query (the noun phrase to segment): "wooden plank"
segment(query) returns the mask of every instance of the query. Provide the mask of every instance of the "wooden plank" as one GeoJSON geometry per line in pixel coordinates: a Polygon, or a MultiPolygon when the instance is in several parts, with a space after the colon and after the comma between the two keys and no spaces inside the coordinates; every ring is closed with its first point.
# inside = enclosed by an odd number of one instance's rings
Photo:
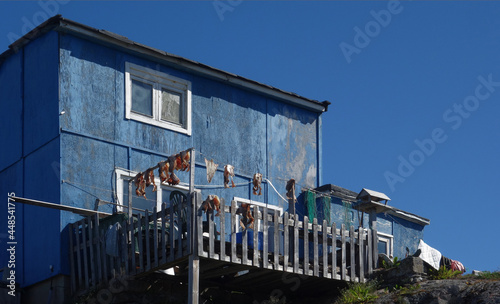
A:
{"type": "MultiPolygon", "coordinates": [[[[201,194],[197,193],[195,195],[195,214],[197,215],[197,219],[195,223],[195,224],[197,228],[196,238],[197,246],[196,244],[198,254],[199,256],[208,257],[208,253],[204,252],[203,243],[203,213],[201,209],[201,194]]],[[[207,217],[208,219],[208,214],[207,217]]]]}
{"type": "Polygon", "coordinates": [[[351,281],[355,282],[356,274],[355,268],[356,270],[355,253],[355,240],[354,227],[355,226],[351,225],[349,230],[350,246],[350,273],[351,281]]]}
{"type": "Polygon", "coordinates": [[[137,228],[138,230],[137,237],[139,245],[138,247],[139,253],[139,268],[137,273],[140,273],[144,271],[144,256],[143,258],[144,252],[142,230],[142,222],[143,224],[142,218],[142,214],[139,213],[138,216],[137,228]]]}
{"type": "Polygon", "coordinates": [[[242,264],[247,265],[248,265],[248,230],[247,228],[242,231],[242,264]]]}
{"type": "Polygon", "coordinates": [[[194,244],[193,239],[195,226],[194,228],[193,223],[196,222],[196,214],[193,214],[193,212],[195,201],[194,196],[190,193],[189,195],[188,193],[186,204],[187,204],[186,213],[187,211],[186,218],[186,222],[187,234],[186,242],[187,246],[184,246],[183,250],[184,256],[190,255],[193,254],[193,250],[194,244]]]}
{"type": "Polygon", "coordinates": [[[262,222],[263,238],[263,251],[262,256],[263,264],[262,268],[268,269],[270,265],[269,264],[269,258],[268,253],[269,255],[269,249],[268,224],[268,211],[267,207],[263,207],[263,218],[262,222]]]}
{"type": "Polygon", "coordinates": [[[371,274],[373,272],[373,268],[372,249],[372,245],[371,230],[369,229],[367,229],[367,250],[366,248],[367,254],[367,268],[368,274],[371,274]]]}
{"type": "Polygon", "coordinates": [[[152,264],[154,268],[158,266],[159,259],[158,261],[158,234],[157,223],[157,219],[158,213],[157,215],[157,210],[156,205],[153,209],[152,219],[153,227],[153,247],[154,253],[153,252],[154,259],[152,264]]]}
{"type": "Polygon", "coordinates": [[[332,232],[332,276],[333,279],[337,279],[337,265],[336,246],[337,235],[336,224],[334,223],[332,223],[332,228],[331,226],[332,232]]]}
{"type": "MultiPolygon", "coordinates": [[[[100,245],[101,249],[101,254],[103,271],[102,276],[104,282],[106,282],[108,277],[108,267],[106,250],[105,245],[105,241],[102,241],[100,245]]],[[[105,240],[106,231],[107,230],[103,229],[99,232],[100,234],[100,239],[105,240]]]]}
{"type": "Polygon", "coordinates": [[[329,278],[328,263],[328,241],[327,224],[326,220],[323,220],[322,231],[323,235],[322,239],[323,253],[322,251],[323,257],[323,277],[325,278],[329,278]]]}
{"type": "MultiPolygon", "coordinates": [[[[130,254],[128,236],[128,221],[125,219],[122,223],[122,234],[123,238],[122,240],[123,244],[122,249],[124,249],[121,254],[122,254],[122,260],[124,260],[125,264],[125,274],[128,274],[130,271],[130,267],[129,262],[130,254]]],[[[98,266],[100,267],[100,265],[98,262],[98,266]]]]}
{"type": "Polygon", "coordinates": [[[360,282],[364,282],[364,261],[365,257],[364,252],[364,237],[365,239],[364,231],[363,227],[359,227],[358,230],[358,236],[359,256],[359,280],[360,282]]]}
{"type": "Polygon", "coordinates": [[[236,253],[236,239],[237,227],[238,223],[236,223],[236,217],[235,213],[237,208],[236,207],[236,203],[233,199],[233,201],[231,201],[231,221],[230,219],[231,227],[231,262],[235,263],[239,263],[238,260],[236,253]]]}
{"type": "Polygon", "coordinates": [[[253,265],[259,267],[259,244],[258,240],[259,232],[258,226],[259,227],[258,223],[259,221],[259,207],[256,205],[253,206],[254,214],[254,221],[253,226],[254,224],[253,235],[253,265]]]}
{"type": "Polygon", "coordinates": [[[167,219],[166,210],[166,204],[164,201],[161,206],[162,206],[160,218],[161,218],[161,243],[160,247],[161,253],[161,264],[163,264],[167,262],[166,251],[166,242],[167,244],[166,237],[166,223],[167,219]]]}
{"type": "Polygon", "coordinates": [[[341,232],[341,253],[342,257],[341,266],[341,280],[345,280],[346,278],[346,247],[345,229],[345,224],[342,224],[340,234],[341,232]]]}
{"type": "Polygon", "coordinates": [[[214,258],[214,241],[215,237],[214,228],[214,215],[215,213],[213,209],[210,213],[207,213],[207,220],[209,229],[209,235],[208,240],[209,246],[208,250],[209,254],[209,258],[214,258]]]}
{"type": "Polygon", "coordinates": [[[283,271],[287,272],[288,270],[290,248],[289,237],[289,216],[288,212],[285,212],[283,219],[283,225],[284,245],[284,256],[283,271]]]}
{"type": "Polygon", "coordinates": [[[129,275],[130,274],[135,274],[136,272],[136,252],[135,254],[136,241],[134,225],[134,221],[133,217],[128,218],[129,224],[128,226],[129,228],[130,241],[131,253],[130,259],[131,257],[131,267],[129,275]]]}
{"type": "Polygon", "coordinates": [[[377,230],[376,228],[372,228],[373,241],[372,242],[372,248],[373,268],[376,269],[377,269],[378,265],[378,235],[377,230]]]}
{"type": "Polygon", "coordinates": [[[293,228],[294,226],[293,251],[293,263],[294,267],[293,272],[297,274],[301,274],[300,270],[299,249],[299,223],[298,216],[294,215],[294,223],[293,228]]]}
{"type": "Polygon", "coordinates": [[[71,285],[71,291],[73,294],[77,291],[76,288],[76,275],[74,252],[75,251],[74,244],[74,233],[75,235],[74,229],[74,225],[70,223],[68,226],[69,236],[69,243],[70,251],[69,249],[70,255],[69,257],[70,261],[70,265],[71,285]]]}
{"type": "Polygon", "coordinates": [[[173,202],[170,202],[169,209],[169,241],[170,239],[169,246],[169,250],[168,261],[171,262],[174,260],[175,256],[175,234],[174,207],[172,203],[173,202]]]}
{"type": "Polygon", "coordinates": [[[176,258],[178,259],[182,258],[183,242],[182,238],[184,234],[182,221],[181,217],[182,209],[182,205],[180,202],[177,206],[177,212],[178,216],[177,221],[178,235],[176,258]]]}
{"type": "Polygon", "coordinates": [[[225,215],[226,217],[225,208],[225,201],[222,197],[220,203],[221,203],[220,218],[220,239],[219,237],[220,243],[220,258],[222,261],[226,261],[226,256],[225,235],[225,215]]]}
{"type": "Polygon", "coordinates": [[[281,268],[279,264],[279,256],[280,246],[279,225],[279,212],[278,210],[274,210],[274,269],[276,270],[280,270],[281,268]]]}
{"type": "Polygon", "coordinates": [[[94,215],[94,223],[93,230],[95,246],[96,254],[97,273],[96,276],[96,284],[102,281],[101,279],[102,277],[101,273],[102,273],[101,253],[100,246],[101,240],[99,236],[99,215],[95,214],[97,215],[94,215]]]}
{"type": "Polygon", "coordinates": [[[88,243],[87,234],[87,228],[88,224],[87,222],[87,218],[84,218],[82,224],[82,233],[83,253],[84,267],[85,287],[87,289],[89,289],[89,276],[88,269],[89,271],[88,264],[88,259],[87,254],[88,256],[87,247],[87,241],[88,243]]]}
{"type": "Polygon", "coordinates": [[[309,220],[307,216],[304,216],[303,222],[304,230],[304,258],[303,262],[304,274],[306,275],[310,275],[310,271],[309,250],[309,220]]]}
{"type": "Polygon", "coordinates": [[[146,208],[145,213],[144,219],[145,231],[145,240],[146,246],[145,250],[146,260],[146,271],[150,270],[151,268],[151,252],[150,247],[151,243],[150,232],[150,224],[149,226],[150,219],[149,212],[146,208]]]}
{"type": "Polygon", "coordinates": [[[313,276],[319,277],[319,256],[318,231],[318,227],[317,218],[313,218],[313,252],[314,256],[313,267],[313,276]]]}

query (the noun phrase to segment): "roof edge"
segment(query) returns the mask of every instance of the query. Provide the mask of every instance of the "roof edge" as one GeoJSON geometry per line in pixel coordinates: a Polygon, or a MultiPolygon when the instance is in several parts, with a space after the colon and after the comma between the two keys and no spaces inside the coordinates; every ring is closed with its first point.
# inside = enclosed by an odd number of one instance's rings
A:
{"type": "Polygon", "coordinates": [[[77,36],[127,49],[135,53],[154,58],[163,62],[168,65],[180,66],[187,70],[191,71],[210,78],[225,82],[276,98],[278,99],[318,113],[326,112],[331,103],[327,101],[320,102],[316,100],[310,99],[297,94],[279,89],[275,87],[215,68],[208,65],[179,56],[135,42],[123,36],[104,30],[100,30],[62,17],[62,15],[57,15],[50,18],[22,37],[9,45],[9,49],[0,55],[0,65],[8,57],[23,47],[28,43],[45,33],[51,30],[55,30],[59,32],[71,33],[77,36]]]}

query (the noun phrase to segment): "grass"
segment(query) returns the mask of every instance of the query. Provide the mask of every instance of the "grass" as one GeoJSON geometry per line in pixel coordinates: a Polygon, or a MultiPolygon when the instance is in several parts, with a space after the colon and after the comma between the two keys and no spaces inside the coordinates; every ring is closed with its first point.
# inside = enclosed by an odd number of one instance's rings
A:
{"type": "Polygon", "coordinates": [[[448,269],[444,266],[440,266],[439,270],[429,269],[430,278],[434,280],[438,280],[449,279],[455,278],[462,274],[462,272],[457,270],[448,269]]]}
{"type": "Polygon", "coordinates": [[[343,289],[339,298],[335,303],[338,304],[343,304],[366,303],[371,303],[379,297],[375,294],[377,290],[377,283],[374,281],[366,283],[350,283],[347,288],[343,289]]]}
{"type": "Polygon", "coordinates": [[[487,271],[483,271],[481,274],[477,275],[469,274],[462,277],[462,278],[467,279],[475,279],[494,280],[500,280],[500,271],[491,272],[487,271]]]}

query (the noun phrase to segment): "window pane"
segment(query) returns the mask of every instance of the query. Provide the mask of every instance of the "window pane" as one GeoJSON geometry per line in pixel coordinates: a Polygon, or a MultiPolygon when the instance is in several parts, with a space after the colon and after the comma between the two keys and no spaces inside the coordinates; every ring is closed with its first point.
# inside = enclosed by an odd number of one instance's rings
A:
{"type": "Polygon", "coordinates": [[[378,251],[379,255],[381,253],[388,254],[387,249],[387,242],[381,241],[379,241],[378,244],[378,251]]]}
{"type": "Polygon", "coordinates": [[[180,94],[169,91],[162,89],[161,120],[167,121],[183,125],[183,114],[181,101],[182,99],[180,94]]]}
{"type": "Polygon", "coordinates": [[[136,80],[132,80],[132,111],[149,116],[153,117],[152,106],[153,102],[152,101],[152,85],[147,84],[136,80]]]}
{"type": "MultiPolygon", "coordinates": [[[[144,210],[148,210],[150,215],[152,212],[154,207],[156,207],[157,192],[152,191],[153,187],[151,186],[146,188],[146,195],[147,199],[141,196],[141,197],[137,196],[135,192],[136,187],[133,183],[132,188],[132,207],[144,210]]],[[[128,206],[128,180],[124,180],[123,185],[123,202],[121,202],[124,206],[128,206]]],[[[140,213],[144,215],[145,211],[133,210],[133,214],[137,214],[140,213]]],[[[126,212],[129,210],[127,208],[123,208],[124,212],[126,212]]]]}

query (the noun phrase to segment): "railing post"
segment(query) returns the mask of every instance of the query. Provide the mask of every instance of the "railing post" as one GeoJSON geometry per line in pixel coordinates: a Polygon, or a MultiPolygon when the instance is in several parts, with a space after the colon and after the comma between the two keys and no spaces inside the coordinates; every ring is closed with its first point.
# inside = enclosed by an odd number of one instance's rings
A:
{"type": "Polygon", "coordinates": [[[193,250],[189,256],[188,293],[188,304],[199,304],[199,292],[200,260],[198,254],[198,225],[202,224],[197,222],[198,215],[198,203],[200,199],[199,196],[201,195],[194,191],[195,163],[195,150],[193,147],[191,150],[190,167],[190,177],[189,192],[191,200],[190,199],[190,204],[192,204],[193,208],[190,216],[192,220],[192,225],[193,243],[192,241],[193,250]]]}

